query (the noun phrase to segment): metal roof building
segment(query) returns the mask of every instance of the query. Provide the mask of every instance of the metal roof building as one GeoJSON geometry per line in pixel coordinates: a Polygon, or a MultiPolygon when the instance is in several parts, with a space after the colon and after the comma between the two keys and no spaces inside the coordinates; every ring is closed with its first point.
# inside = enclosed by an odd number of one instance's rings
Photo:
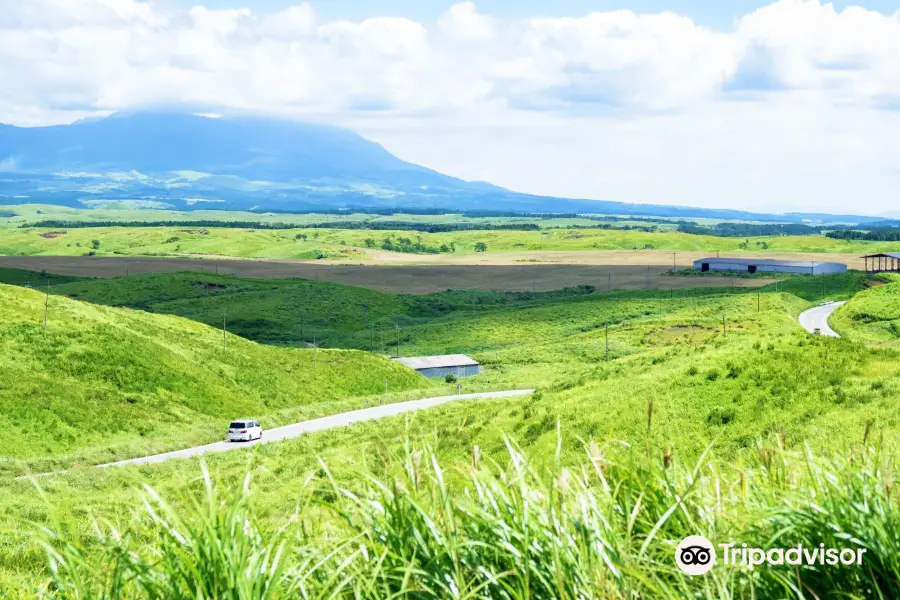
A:
{"type": "Polygon", "coordinates": [[[467,377],[477,375],[482,371],[478,362],[463,354],[450,355],[431,356],[421,357],[392,357],[392,359],[413,369],[426,377],[432,378],[443,377],[449,374],[459,377],[467,377]]]}
{"type": "Polygon", "coordinates": [[[865,268],[866,272],[881,272],[885,271],[896,272],[900,271],[900,253],[879,253],[877,254],[871,254],[863,256],[865,263],[865,268]]]}
{"type": "Polygon", "coordinates": [[[771,272],[790,273],[814,275],[842,273],[847,271],[847,265],[841,263],[809,261],[766,259],[746,258],[710,257],[694,261],[693,266],[694,270],[703,272],[714,271],[725,271],[750,273],[771,272]]]}

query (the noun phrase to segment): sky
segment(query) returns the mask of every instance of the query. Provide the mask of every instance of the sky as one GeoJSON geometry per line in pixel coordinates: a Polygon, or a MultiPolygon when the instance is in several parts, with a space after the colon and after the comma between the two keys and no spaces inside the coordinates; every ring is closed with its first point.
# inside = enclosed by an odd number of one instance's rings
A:
{"type": "Polygon", "coordinates": [[[63,123],[122,110],[160,107],[215,114],[263,113],[348,127],[380,143],[400,157],[458,177],[488,181],[517,191],[568,197],[771,211],[810,211],[900,215],[900,12],[885,0],[827,3],[818,0],[734,1],[596,0],[437,2],[429,0],[330,0],[310,3],[279,0],[0,0],[0,122],[24,126],[63,123]]]}

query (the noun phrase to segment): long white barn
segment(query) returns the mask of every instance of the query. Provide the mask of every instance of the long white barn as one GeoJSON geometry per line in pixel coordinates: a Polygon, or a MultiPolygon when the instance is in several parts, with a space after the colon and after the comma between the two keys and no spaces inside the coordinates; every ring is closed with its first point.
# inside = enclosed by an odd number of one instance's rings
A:
{"type": "Polygon", "coordinates": [[[417,357],[392,357],[393,360],[413,369],[428,378],[444,377],[449,374],[459,377],[467,377],[478,375],[481,371],[480,363],[465,355],[458,354],[456,355],[448,355],[417,357]]]}
{"type": "Polygon", "coordinates": [[[816,275],[840,273],[846,272],[848,268],[846,264],[831,262],[803,261],[768,259],[717,257],[697,259],[693,264],[694,270],[703,272],[714,271],[725,271],[749,273],[768,272],[774,272],[816,275]]]}

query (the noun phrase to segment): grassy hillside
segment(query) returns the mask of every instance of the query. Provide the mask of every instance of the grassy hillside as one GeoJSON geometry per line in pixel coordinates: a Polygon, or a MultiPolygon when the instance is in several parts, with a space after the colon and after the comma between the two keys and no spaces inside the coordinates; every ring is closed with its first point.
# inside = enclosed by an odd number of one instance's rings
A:
{"type": "Polygon", "coordinates": [[[833,315],[831,323],[834,328],[843,335],[860,342],[883,344],[900,341],[900,277],[893,275],[884,275],[880,278],[885,285],[878,285],[856,296],[833,315]]]}
{"type": "Polygon", "coordinates": [[[105,279],[89,279],[51,287],[51,292],[92,303],[135,308],[158,313],[176,314],[215,326],[221,326],[223,313],[228,313],[228,330],[244,337],[261,342],[294,345],[315,341],[321,346],[369,349],[379,349],[382,335],[395,340],[396,325],[405,328],[453,315],[463,318],[486,311],[560,301],[589,295],[593,288],[579,287],[538,293],[449,291],[431,295],[393,295],[353,286],[298,279],[288,280],[256,280],[202,273],[173,273],[138,275],[105,279]]]}
{"type": "Polygon", "coordinates": [[[48,328],[44,330],[45,293],[0,284],[0,343],[4,350],[0,359],[0,411],[13,426],[0,428],[0,445],[3,457],[2,471],[10,472],[117,459],[126,456],[221,439],[223,424],[239,416],[260,417],[265,425],[331,412],[364,402],[359,397],[383,393],[386,379],[392,392],[427,386],[426,381],[408,369],[374,356],[350,351],[317,351],[314,364],[314,351],[264,347],[231,334],[224,352],[222,332],[186,319],[93,305],[55,296],[50,296],[48,328]]]}
{"type": "MultiPolygon", "coordinates": [[[[852,598],[870,597],[874,585],[891,598],[900,578],[892,533],[900,521],[889,483],[898,473],[889,458],[899,436],[900,350],[807,335],[796,322],[797,313],[822,298],[843,298],[869,285],[866,277],[852,273],[829,278],[790,278],[759,292],[743,289],[622,292],[539,296],[486,295],[473,316],[465,294],[454,292],[412,299],[316,282],[284,282],[287,293],[266,283],[186,274],[72,282],[65,291],[123,304],[179,304],[183,308],[224,299],[257,307],[266,294],[288,294],[285,306],[308,303],[351,323],[341,342],[360,342],[363,314],[354,306],[366,297],[373,319],[405,320],[400,331],[403,354],[468,350],[489,367],[483,378],[536,384],[539,390],[528,398],[469,402],[206,459],[223,492],[203,514],[253,523],[261,535],[247,537],[261,557],[267,543],[285,540],[291,575],[310,573],[309,557],[323,558],[326,571],[373,600],[396,590],[397,573],[412,565],[410,585],[426,598],[442,598],[447,572],[463,587],[486,576],[472,564],[504,570],[535,597],[566,597],[521,579],[526,569],[601,598],[782,597],[777,576],[800,578],[823,598],[840,589],[852,598]],[[868,570],[757,571],[754,577],[718,567],[713,576],[689,579],[679,575],[670,561],[674,545],[688,532],[774,547],[773,537],[795,543],[861,540],[874,558],[868,570]],[[561,553],[513,559],[500,552],[480,552],[520,538],[524,505],[530,506],[528,536],[561,553]],[[253,478],[253,499],[243,499],[239,490],[249,471],[253,478]],[[353,553],[360,546],[387,561],[367,561],[353,553]],[[806,447],[829,458],[821,463],[802,459],[806,447]],[[468,467],[476,461],[485,486],[476,486],[468,467]],[[510,460],[507,440],[520,447],[525,458],[510,460]],[[585,539],[604,540],[605,554],[582,544],[585,539]],[[438,476],[427,452],[433,452],[444,468],[438,476]],[[882,443],[883,456],[862,448],[882,443]],[[586,488],[581,488],[582,468],[589,469],[586,488]],[[538,474],[522,472],[525,459],[538,474]],[[393,568],[385,578],[375,564],[393,568]],[[288,522],[287,539],[275,533],[288,522]],[[336,549],[332,559],[316,553],[336,549]]],[[[146,540],[164,545],[167,533],[205,522],[189,498],[204,497],[197,460],[110,471],[79,470],[38,481],[48,503],[26,481],[0,481],[0,581],[29,593],[50,576],[41,549],[30,542],[31,520],[61,531],[62,538],[49,541],[71,558],[83,551],[82,578],[110,568],[124,546],[97,540],[91,518],[116,523],[145,545],[134,554],[150,560],[146,540]],[[167,528],[133,516],[142,499],[135,491],[140,481],[150,483],[173,502],[173,514],[185,520],[167,528]],[[83,540],[85,548],[63,547],[63,541],[83,540]]],[[[54,302],[104,323],[132,319],[116,340],[132,335],[190,356],[182,340],[197,328],[209,379],[216,379],[218,333],[185,320],[52,298],[54,302]]],[[[234,339],[270,364],[309,352],[264,347],[234,339]]],[[[312,591],[336,593],[324,571],[305,580],[312,591]]],[[[32,322],[43,306],[38,292],[13,290],[29,300],[32,322]]],[[[885,293],[884,286],[861,292],[847,307],[885,293]]],[[[179,565],[163,561],[147,567],[162,576],[179,565]]],[[[200,544],[216,542],[199,531],[228,530],[194,527],[200,544]]],[[[73,339],[56,340],[55,351],[65,353],[73,339]]],[[[78,579],[63,569],[58,585],[78,579]]],[[[109,359],[130,368],[121,354],[109,359]]],[[[187,562],[189,553],[167,553],[187,562]]],[[[256,577],[250,569],[233,576],[256,577]]],[[[101,595],[96,587],[82,597],[101,595]]]]}
{"type": "Polygon", "coordinates": [[[380,249],[385,239],[390,238],[394,244],[402,237],[432,248],[455,248],[455,253],[474,253],[476,243],[484,242],[489,252],[659,249],[676,251],[739,252],[746,249],[756,252],[856,253],[895,251],[900,250],[900,243],[838,240],[820,236],[776,236],[742,239],[669,232],[651,232],[587,229],[561,229],[534,231],[468,231],[430,234],[405,231],[387,231],[320,229],[253,230],[249,229],[155,227],[149,228],[104,227],[63,230],[0,228],[0,254],[17,255],[84,255],[92,252],[98,255],[160,255],[164,256],[211,255],[264,258],[295,258],[299,259],[332,258],[358,259],[365,256],[364,248],[380,249]]]}
{"type": "Polygon", "coordinates": [[[48,283],[52,286],[84,280],[83,278],[73,276],[59,275],[45,272],[41,273],[33,271],[0,267],[0,283],[12,285],[23,286],[35,288],[39,288],[44,292],[47,288],[48,283]]]}
{"type": "MultiPolygon", "coordinates": [[[[740,288],[685,289],[663,294],[653,290],[602,292],[584,286],[541,293],[447,292],[421,296],[387,294],[350,286],[305,280],[260,281],[198,273],[176,273],[87,280],[53,287],[52,291],[85,301],[176,314],[218,327],[227,311],[229,331],[260,342],[294,345],[312,342],[331,347],[364,349],[404,355],[466,353],[486,364],[494,379],[517,377],[528,385],[606,358],[606,325],[610,325],[609,344],[611,357],[624,356],[683,336],[704,339],[720,328],[723,312],[730,326],[749,327],[758,313],[797,295],[803,300],[842,299],[866,286],[866,277],[856,272],[821,278],[794,277],[778,282],[778,289],[791,295],[778,296],[740,288]],[[671,317],[672,323],[654,332],[645,331],[644,324],[671,317]],[[730,297],[745,297],[741,305],[730,297]],[[705,324],[693,326],[698,319],[705,324]]],[[[799,312],[802,302],[795,299],[791,309],[799,312]]],[[[775,292],[774,284],[764,291],[775,292]]]]}

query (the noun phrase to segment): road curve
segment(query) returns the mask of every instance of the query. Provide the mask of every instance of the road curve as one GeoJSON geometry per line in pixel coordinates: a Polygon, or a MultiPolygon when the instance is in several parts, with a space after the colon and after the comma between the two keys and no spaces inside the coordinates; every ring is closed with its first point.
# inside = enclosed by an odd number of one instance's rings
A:
{"type": "Polygon", "coordinates": [[[193,457],[209,453],[215,453],[246,448],[262,444],[296,438],[309,433],[347,426],[355,423],[387,417],[429,408],[452,402],[471,399],[486,398],[494,399],[527,395],[535,391],[531,389],[476,393],[429,398],[418,400],[377,406],[338,414],[272,429],[265,431],[262,439],[251,442],[231,442],[223,441],[197,447],[144,457],[97,465],[102,468],[138,464],[150,464],[159,463],[174,459],[193,457]]]}
{"type": "Polygon", "coordinates": [[[801,326],[813,334],[816,328],[820,329],[821,335],[831,337],[841,337],[828,325],[828,319],[833,312],[846,302],[832,302],[822,306],[818,306],[803,312],[799,316],[799,321],[801,326]]]}

